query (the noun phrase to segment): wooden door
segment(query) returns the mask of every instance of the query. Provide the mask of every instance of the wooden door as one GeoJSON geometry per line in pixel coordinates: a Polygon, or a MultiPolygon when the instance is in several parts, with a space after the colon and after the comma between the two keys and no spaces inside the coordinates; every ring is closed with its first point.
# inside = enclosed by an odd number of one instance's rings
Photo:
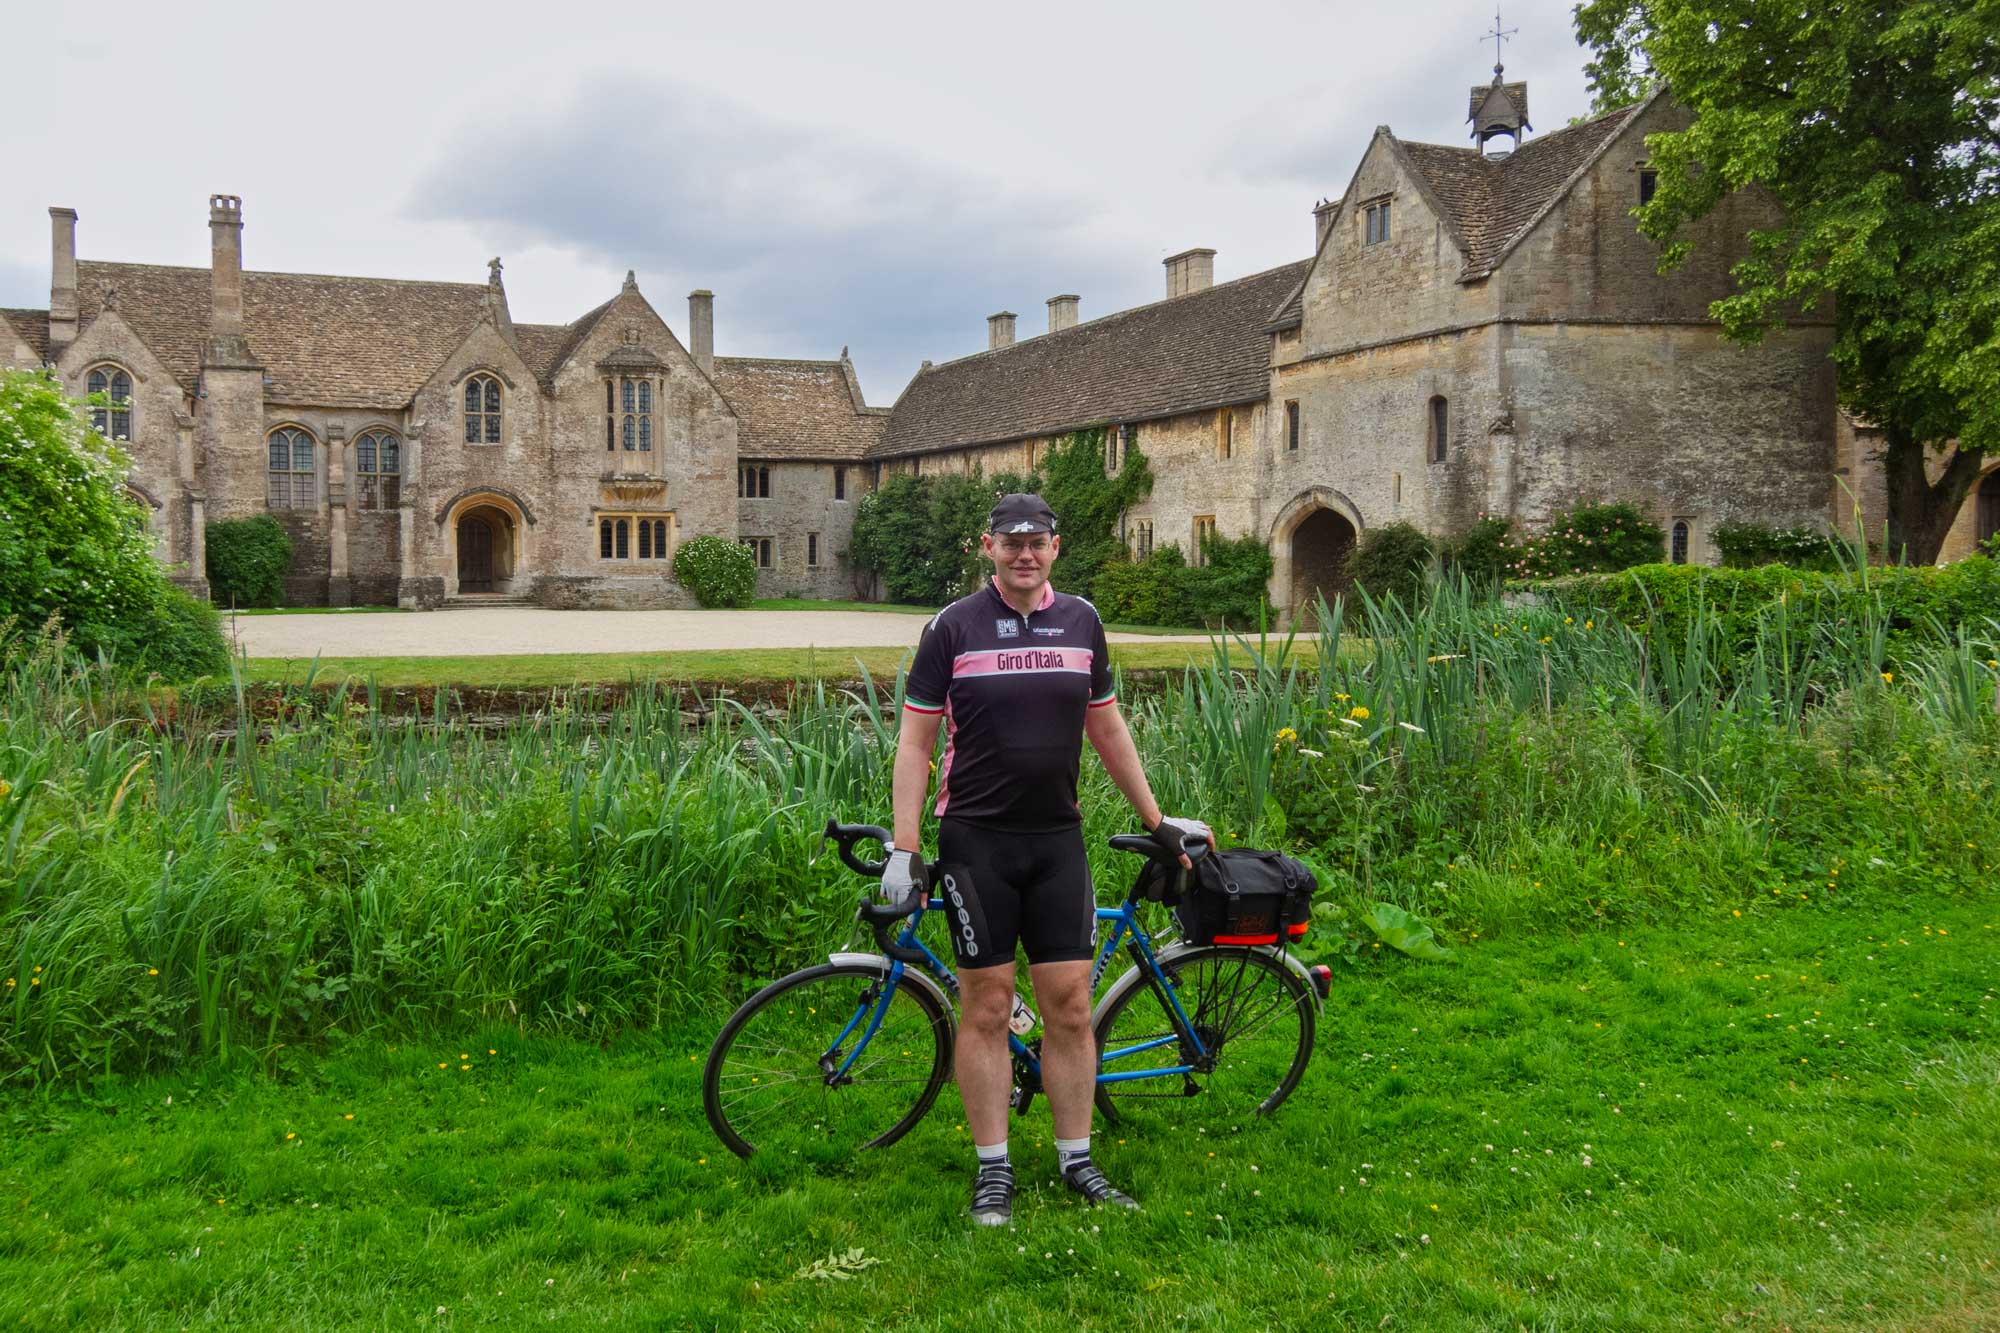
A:
{"type": "Polygon", "coordinates": [[[460,521],[458,541],[459,592],[464,593],[485,593],[493,590],[493,552],[492,529],[484,519],[467,518],[460,521]]]}

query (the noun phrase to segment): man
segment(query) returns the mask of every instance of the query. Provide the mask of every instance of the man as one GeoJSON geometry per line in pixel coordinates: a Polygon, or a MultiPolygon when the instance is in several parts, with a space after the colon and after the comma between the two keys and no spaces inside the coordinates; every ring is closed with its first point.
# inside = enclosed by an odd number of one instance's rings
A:
{"type": "Polygon", "coordinates": [[[1061,548],[1054,515],[1039,495],[1009,494],[992,509],[981,552],[996,566],[990,584],[943,609],[925,629],[908,679],[894,769],[894,844],[883,880],[884,897],[901,902],[915,885],[922,809],[940,720],[949,727],[934,809],[939,819],[937,888],[945,899],[961,985],[956,1075],[979,1162],[969,1212],[982,1225],[1009,1222],[1014,1185],[1006,1138],[1011,1065],[1006,1039],[1014,992],[1016,943],[1024,946],[1043,1023],[1042,1082],[1051,1109],[1062,1178],[1086,1203],[1137,1207],[1090,1161],[1089,1142],[1097,1057],[1090,1021],[1095,899],[1083,843],[1077,789],[1081,739],[1087,735],[1111,777],[1150,831],[1178,855],[1182,836],[1208,840],[1206,824],[1162,817],[1115,700],[1103,626],[1089,601],[1055,592],[1048,577],[1061,548]]]}

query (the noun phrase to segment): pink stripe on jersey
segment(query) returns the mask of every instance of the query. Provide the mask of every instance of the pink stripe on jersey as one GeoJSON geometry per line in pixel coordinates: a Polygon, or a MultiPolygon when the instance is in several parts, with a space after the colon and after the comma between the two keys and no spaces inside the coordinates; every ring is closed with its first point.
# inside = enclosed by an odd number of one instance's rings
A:
{"type": "Polygon", "coordinates": [[[948,700],[944,710],[946,726],[946,748],[938,773],[938,784],[934,810],[935,815],[942,816],[946,813],[949,797],[949,778],[955,751],[955,737],[956,725],[948,700]]]}
{"type": "Polygon", "coordinates": [[[1090,649],[1026,647],[961,653],[954,659],[952,672],[953,680],[963,677],[1051,672],[1089,674],[1094,654],[1090,649]]]}

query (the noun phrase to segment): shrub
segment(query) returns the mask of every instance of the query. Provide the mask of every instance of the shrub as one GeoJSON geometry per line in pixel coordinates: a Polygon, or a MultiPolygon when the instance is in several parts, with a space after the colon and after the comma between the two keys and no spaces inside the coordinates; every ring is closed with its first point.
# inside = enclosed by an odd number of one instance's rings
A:
{"type": "Polygon", "coordinates": [[[1204,542],[1205,564],[1191,567],[1176,543],[1156,548],[1143,562],[1117,558],[1103,565],[1096,574],[1093,600],[1102,618],[1108,622],[1178,627],[1255,626],[1262,611],[1272,564],[1269,551],[1255,535],[1234,539],[1211,537],[1204,542]]]}
{"type": "Polygon", "coordinates": [[[283,581],[291,566],[292,547],[284,526],[272,515],[265,514],[243,519],[215,521],[205,525],[206,569],[212,596],[217,605],[235,607],[274,607],[284,604],[283,581]]]}
{"type": "Polygon", "coordinates": [[[168,680],[183,681],[203,676],[220,676],[227,673],[230,653],[223,633],[220,612],[210,603],[194,597],[179,587],[168,585],[161,590],[161,597],[152,617],[135,631],[121,625],[96,644],[136,674],[156,674],[168,680]]]}
{"type": "Polygon", "coordinates": [[[756,562],[750,551],[739,543],[714,535],[705,535],[681,544],[674,557],[674,572],[677,579],[692,592],[702,607],[747,607],[753,602],[756,586],[756,562]]]}
{"type": "Polygon", "coordinates": [[[1508,518],[1483,515],[1466,533],[1448,544],[1442,554],[1448,558],[1450,569],[1482,592],[1495,588],[1509,576],[1511,563],[1516,559],[1511,543],[1512,525],[1508,518]]]}
{"type": "Polygon", "coordinates": [[[74,648],[86,655],[109,654],[125,669],[142,670],[145,651],[161,654],[152,669],[177,675],[189,663],[214,663],[224,651],[218,624],[191,622],[155,558],[143,516],[121,490],[130,465],[125,454],[87,428],[83,416],[50,377],[32,372],[0,372],[0,623],[12,618],[32,630],[54,618],[74,648]],[[162,639],[176,642],[169,653],[162,639]]]}
{"type": "Polygon", "coordinates": [[[1397,522],[1370,529],[1349,557],[1349,573],[1353,583],[1378,600],[1393,596],[1405,607],[1414,606],[1424,593],[1427,567],[1437,554],[1432,542],[1424,533],[1406,522],[1397,522]]]}
{"type": "Polygon", "coordinates": [[[1725,568],[1751,568],[1778,563],[1791,568],[1832,572],[1850,568],[1861,562],[1861,556],[1842,539],[1811,528],[1775,529],[1754,523],[1734,523],[1717,526],[1713,538],[1725,568]]]}
{"type": "Polygon", "coordinates": [[[1516,556],[1510,573],[1518,577],[1542,578],[1617,571],[1662,560],[1665,548],[1663,531],[1627,503],[1578,507],[1553,517],[1545,529],[1530,540],[1514,545],[1516,556]]]}

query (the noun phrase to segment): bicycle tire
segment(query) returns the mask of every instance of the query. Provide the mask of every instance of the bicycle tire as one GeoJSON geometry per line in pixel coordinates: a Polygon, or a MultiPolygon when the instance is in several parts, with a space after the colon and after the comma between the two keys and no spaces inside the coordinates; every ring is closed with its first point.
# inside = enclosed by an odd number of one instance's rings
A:
{"type": "MultiPolygon", "coordinates": [[[[1222,1119],[1273,1113],[1297,1087],[1310,1060],[1316,1032],[1316,1008],[1310,984],[1273,955],[1243,947],[1199,946],[1160,955],[1161,972],[1172,982],[1183,1011],[1217,1061],[1211,1071],[1096,1085],[1096,1105],[1109,1122],[1121,1121],[1129,1112],[1143,1110],[1170,1116],[1222,1119]],[[1246,1047],[1246,1041],[1278,1024],[1272,1038],[1246,1047]],[[1243,978],[1255,976],[1247,989],[1243,978]]],[[[1093,1027],[1099,1053],[1143,1041],[1171,1037],[1175,1032],[1163,994],[1149,972],[1137,967],[1124,974],[1108,993],[1093,1027]]],[[[1195,1063],[1194,1053],[1181,1042],[1157,1048],[1164,1063],[1195,1063]]]]}
{"type": "Polygon", "coordinates": [[[950,1016],[934,995],[920,983],[900,982],[879,1030],[843,1085],[828,1087],[819,1061],[867,996],[886,976],[886,964],[832,961],[792,973],[765,986],[734,1012],[713,1043],[702,1072],[702,1107],[721,1141],[741,1158],[774,1149],[816,1157],[835,1157],[896,1142],[927,1113],[947,1077],[953,1040],[950,1016]],[[915,1084],[915,1102],[906,1103],[895,1090],[865,1098],[861,1090],[898,1088],[915,1084]],[[860,1078],[891,1060],[897,1061],[893,1073],[860,1078]],[[814,1004],[804,996],[824,987],[829,1002],[814,1004]],[[753,1055],[744,1042],[746,1033],[760,1044],[753,1055]],[[789,1082],[799,1084],[789,1095],[775,1091],[789,1082]]]}

